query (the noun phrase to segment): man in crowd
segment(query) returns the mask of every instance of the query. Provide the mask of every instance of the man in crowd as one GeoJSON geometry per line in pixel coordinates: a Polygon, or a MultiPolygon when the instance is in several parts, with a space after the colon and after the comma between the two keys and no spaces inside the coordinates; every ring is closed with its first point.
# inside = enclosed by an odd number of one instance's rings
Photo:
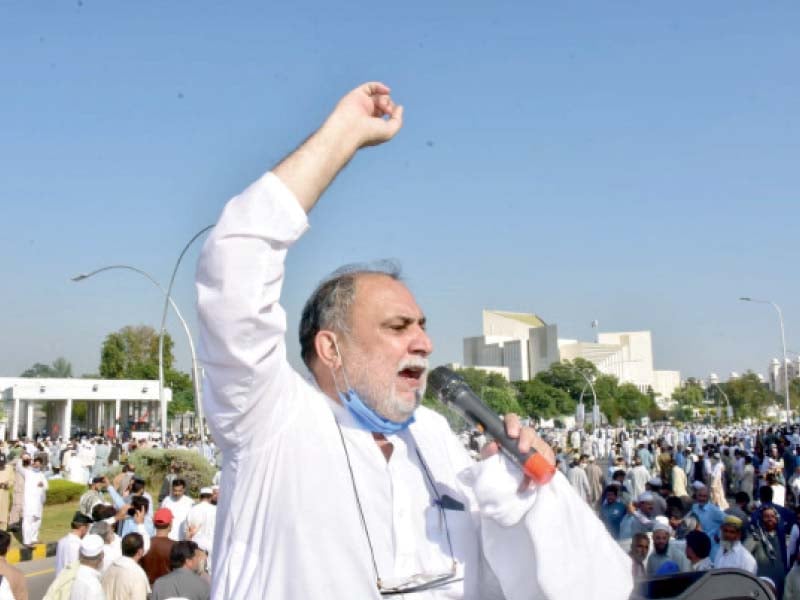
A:
{"type": "Polygon", "coordinates": [[[594,507],[598,506],[603,491],[605,478],[604,479],[603,471],[596,463],[595,456],[589,456],[585,468],[586,475],[588,480],[590,491],[590,504],[594,507]]]}
{"type": "Polygon", "coordinates": [[[585,469],[585,455],[574,459],[570,466],[567,476],[568,480],[578,494],[585,502],[590,503],[591,497],[591,491],[585,469]]]}
{"type": "Polygon", "coordinates": [[[757,570],[756,562],[754,558],[746,548],[742,545],[741,540],[742,521],[734,516],[728,515],[724,520],[720,530],[721,539],[719,549],[714,559],[714,568],[718,569],[723,568],[738,568],[749,572],[755,575],[757,570]]]}
{"type": "MultiPolygon", "coordinates": [[[[21,531],[24,501],[25,483],[24,471],[18,468],[23,461],[21,447],[15,446],[14,450],[20,452],[11,460],[14,467],[14,478],[12,504],[9,516],[9,529],[21,531]]],[[[26,466],[29,466],[29,461],[26,466]]]]}
{"type": "Polygon", "coordinates": [[[713,564],[710,558],[711,546],[711,541],[707,534],[701,531],[693,530],[688,533],[685,538],[686,546],[685,553],[690,565],[690,571],[703,571],[713,569],[713,564]]]}
{"type": "Polygon", "coordinates": [[[106,600],[101,583],[101,570],[103,559],[104,540],[99,536],[94,534],[89,534],[82,538],[79,556],[80,565],[74,580],[71,585],[70,600],[106,600]]]}
{"type": "Polygon", "coordinates": [[[14,470],[11,466],[7,464],[6,455],[0,451],[0,530],[4,531],[8,529],[9,523],[10,499],[9,492],[14,481],[14,470]]]}
{"type": "Polygon", "coordinates": [[[634,460],[634,467],[626,474],[625,484],[633,498],[637,498],[646,491],[646,485],[650,478],[650,473],[646,467],[642,464],[642,460],[637,456],[634,460]]]}
{"type": "Polygon", "coordinates": [[[79,559],[81,541],[87,532],[93,520],[78,510],[74,515],[71,524],[71,531],[58,541],[56,552],[55,571],[56,576],[68,565],[79,559]]]}
{"type": "Polygon", "coordinates": [[[24,545],[31,545],[38,542],[39,533],[48,486],[48,482],[41,469],[41,461],[37,459],[31,460],[29,455],[23,454],[17,465],[17,472],[22,475],[24,488],[24,501],[22,515],[22,536],[24,545]]]}
{"type": "Polygon", "coordinates": [[[122,556],[116,559],[108,568],[102,578],[102,586],[108,600],[146,600],[151,590],[148,578],[139,563],[144,554],[144,539],[139,533],[130,533],[123,537],[121,544],[122,556]]]}
{"type": "Polygon", "coordinates": [[[653,551],[648,558],[646,566],[648,575],[652,576],[657,574],[664,563],[670,561],[676,563],[682,571],[689,570],[689,566],[688,561],[683,550],[679,550],[676,546],[670,543],[670,526],[659,519],[654,525],[652,535],[653,551]]]}
{"type": "Polygon", "coordinates": [[[778,591],[778,599],[782,596],[785,574],[788,569],[786,549],[786,536],[783,530],[779,525],[779,516],[774,507],[768,507],[760,512],[760,522],[751,527],[751,535],[743,544],[746,550],[750,552],[755,560],[757,567],[757,576],[762,577],[768,577],[773,581],[778,591]]]}
{"type": "MultiPolygon", "coordinates": [[[[28,594],[27,585],[24,573],[12,565],[7,562],[6,557],[11,541],[11,537],[6,531],[0,530],[0,578],[4,584],[8,586],[14,600],[28,600],[28,594]]],[[[0,584],[0,590],[2,590],[2,584],[0,584]]]]}
{"type": "Polygon", "coordinates": [[[142,568],[144,569],[148,577],[150,584],[152,584],[160,577],[166,574],[170,571],[170,553],[173,546],[176,542],[169,538],[169,535],[172,523],[172,515],[169,509],[161,508],[155,512],[154,518],[155,534],[150,543],[150,549],[146,552],[141,561],[142,568]]]}
{"type": "Polygon", "coordinates": [[[185,529],[186,519],[190,510],[194,504],[193,500],[185,494],[186,484],[185,480],[181,478],[177,478],[172,481],[171,490],[171,494],[162,500],[161,507],[169,509],[172,515],[172,526],[169,536],[173,541],[179,541],[185,538],[185,529]]]}
{"type": "Polygon", "coordinates": [[[643,533],[635,533],[631,540],[631,546],[629,555],[632,561],[632,574],[634,578],[641,578],[647,576],[647,569],[645,563],[648,556],[650,545],[650,540],[647,534],[643,533]]]}
{"type": "Polygon", "coordinates": [[[610,485],[605,488],[604,495],[605,498],[600,509],[600,516],[607,529],[614,539],[620,539],[620,525],[626,513],[626,507],[618,498],[619,485],[610,485]]]}
{"type": "Polygon", "coordinates": [[[171,572],[161,577],[153,584],[152,600],[165,600],[177,598],[188,600],[210,600],[210,585],[197,573],[200,557],[197,544],[191,541],[181,541],[175,543],[170,553],[170,560],[171,572]]]}
{"type": "Polygon", "coordinates": [[[155,533],[152,520],[153,514],[152,496],[145,489],[145,481],[135,478],[131,481],[130,488],[130,495],[123,498],[112,485],[108,490],[112,498],[114,507],[119,510],[125,506],[129,506],[134,509],[134,512],[144,508],[144,522],[145,532],[141,531],[139,525],[133,515],[129,516],[122,521],[120,532],[120,536],[123,537],[129,533],[139,532],[148,537],[152,537],[155,533]]]}
{"type": "MultiPolygon", "coordinates": [[[[201,357],[207,381],[206,410],[214,438],[224,451],[224,464],[214,550],[214,598],[376,598],[379,589],[410,592],[421,578],[451,598],[528,595],[545,597],[628,598],[631,588],[630,563],[593,513],[559,473],[532,493],[522,475],[497,454],[496,443],[483,449],[488,458],[475,465],[441,416],[419,405],[423,395],[432,343],[425,330],[427,321],[412,294],[391,269],[349,268],[324,281],[310,297],[300,321],[301,355],[315,382],[311,383],[290,367],[285,348],[286,318],[279,303],[286,251],[307,228],[307,215],[329,184],[360,148],[388,141],[400,129],[402,113],[382,84],[370,82],[345,95],[321,128],[280,164],[229,203],[204,246],[197,272],[201,357]],[[585,533],[592,546],[559,534],[558,528],[565,520],[585,533]],[[449,497],[447,519],[438,519],[436,511],[444,510],[443,492],[449,497]],[[536,569],[528,568],[531,555],[537,555],[536,569]],[[265,559],[280,551],[282,560],[265,559]],[[559,552],[547,551],[557,543],[559,552]]],[[[510,414],[505,428],[523,453],[535,448],[548,468],[555,465],[552,449],[510,414]]]]}
{"type": "Polygon", "coordinates": [[[186,522],[187,532],[187,537],[198,544],[201,548],[211,548],[213,544],[214,531],[216,520],[216,506],[211,502],[214,495],[213,489],[209,487],[205,487],[200,489],[199,500],[189,511],[186,522]]]}
{"type": "Polygon", "coordinates": [[[105,476],[97,476],[92,479],[89,489],[81,496],[79,503],[79,508],[82,513],[87,516],[91,516],[93,507],[98,504],[107,503],[104,494],[110,484],[105,476]]]}
{"type": "Polygon", "coordinates": [[[706,485],[697,483],[695,494],[695,501],[690,512],[699,520],[702,529],[712,539],[712,556],[717,548],[713,541],[719,532],[719,529],[725,518],[725,513],[717,506],[709,502],[709,491],[706,485]]]}

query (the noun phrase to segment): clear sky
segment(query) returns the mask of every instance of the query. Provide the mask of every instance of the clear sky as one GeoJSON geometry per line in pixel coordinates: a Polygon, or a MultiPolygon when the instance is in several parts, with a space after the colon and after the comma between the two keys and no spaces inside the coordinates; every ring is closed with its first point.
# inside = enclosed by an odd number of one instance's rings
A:
{"type": "MultiPolygon", "coordinates": [[[[109,264],[125,263],[144,269],[166,285],[177,255],[194,233],[215,220],[225,201],[276,162],[319,124],[340,95],[363,81],[377,79],[392,86],[395,99],[406,106],[406,127],[391,144],[362,153],[352,162],[311,216],[312,229],[289,253],[284,303],[290,316],[290,355],[297,356],[296,329],[301,305],[317,281],[341,263],[388,257],[397,258],[429,319],[437,363],[461,360],[462,337],[480,334],[482,308],[533,312],[558,325],[561,337],[591,339],[593,318],[605,331],[652,329],[657,369],[681,369],[683,376],[764,369],[781,348],[777,317],[771,307],[737,302],[742,294],[774,300],[784,307],[788,348],[800,351],[800,294],[797,229],[800,216],[800,2],[704,2],[700,3],[586,2],[309,2],[106,1],[38,2],[5,0],[0,5],[0,192],[2,207],[0,375],[15,376],[32,364],[66,356],[78,374],[97,371],[103,337],[127,324],[159,325],[162,301],[152,284],[129,272],[111,272],[77,284],[69,276],[109,264]]],[[[195,330],[193,275],[199,244],[186,255],[174,297],[195,330]]],[[[171,319],[180,368],[188,369],[187,343],[171,319]]]]}

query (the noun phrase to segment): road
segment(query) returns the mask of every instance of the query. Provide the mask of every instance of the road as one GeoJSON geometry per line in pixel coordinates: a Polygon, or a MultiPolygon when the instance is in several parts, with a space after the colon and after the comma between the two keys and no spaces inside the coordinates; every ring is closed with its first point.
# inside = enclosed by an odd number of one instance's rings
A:
{"type": "Polygon", "coordinates": [[[44,596],[48,587],[55,577],[55,557],[17,563],[16,567],[23,571],[25,574],[29,595],[29,600],[41,600],[44,596]]]}

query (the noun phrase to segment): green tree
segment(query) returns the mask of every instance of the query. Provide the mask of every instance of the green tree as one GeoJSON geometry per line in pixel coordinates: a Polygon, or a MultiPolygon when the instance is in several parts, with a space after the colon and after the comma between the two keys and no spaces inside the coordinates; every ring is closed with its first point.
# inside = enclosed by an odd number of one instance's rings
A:
{"type": "Polygon", "coordinates": [[[508,387],[488,387],[484,389],[483,400],[493,411],[499,415],[504,415],[508,413],[514,413],[519,415],[524,414],[512,388],[508,387]]]}
{"type": "Polygon", "coordinates": [[[634,384],[628,383],[624,383],[618,386],[616,401],[618,409],[622,418],[626,420],[638,420],[647,415],[650,408],[650,398],[639,390],[634,384]]]}
{"type": "MultiPolygon", "coordinates": [[[[146,326],[126,326],[116,332],[110,333],[106,338],[101,349],[101,360],[99,368],[101,377],[112,379],[158,379],[158,334],[153,328],[146,326]]],[[[168,415],[172,416],[194,410],[194,393],[190,375],[173,369],[174,357],[172,352],[173,342],[169,333],[164,334],[164,384],[173,391],[173,399],[168,405],[168,415]]]]}
{"type": "MultiPolygon", "coordinates": [[[[778,403],[782,406],[780,396],[770,391],[755,373],[749,371],[744,374],[721,385],[728,397],[736,418],[758,417],[764,414],[765,409],[773,404],[778,403]]],[[[722,407],[725,399],[720,399],[722,407]]]]}
{"type": "Polygon", "coordinates": [[[58,357],[51,365],[36,363],[31,367],[22,373],[20,377],[33,378],[70,378],[73,376],[71,363],[62,357],[58,357]]]}
{"type": "Polygon", "coordinates": [[[523,414],[534,418],[545,419],[552,418],[560,414],[558,407],[568,406],[571,402],[569,394],[565,391],[552,386],[535,377],[534,380],[514,382],[518,393],[518,400],[523,414]]]}
{"type": "MultiPolygon", "coordinates": [[[[109,334],[104,341],[101,351],[100,373],[102,377],[110,379],[158,379],[158,357],[159,335],[151,326],[139,326],[126,326],[116,332],[109,334]]],[[[164,339],[163,365],[165,373],[171,369],[174,361],[172,350],[174,344],[170,335],[165,332],[164,339]]]]}

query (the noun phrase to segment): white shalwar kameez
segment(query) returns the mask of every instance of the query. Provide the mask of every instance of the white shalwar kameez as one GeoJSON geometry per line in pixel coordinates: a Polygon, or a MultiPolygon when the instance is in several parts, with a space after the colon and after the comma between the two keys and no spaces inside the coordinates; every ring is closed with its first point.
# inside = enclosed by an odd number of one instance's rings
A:
{"type": "Polygon", "coordinates": [[[720,546],[714,559],[714,569],[731,568],[742,569],[755,575],[757,571],[757,564],[753,555],[737,540],[729,551],[724,551],[720,546]]]}
{"type": "Polygon", "coordinates": [[[16,468],[24,476],[24,491],[22,527],[23,544],[29,545],[38,541],[39,532],[42,523],[43,507],[45,503],[48,486],[48,481],[43,473],[30,467],[23,467],[21,461],[17,461],[16,468]]]}
{"type": "Polygon", "coordinates": [[[627,599],[633,586],[629,559],[607,533],[602,524],[559,473],[548,485],[518,495],[519,470],[500,456],[475,464],[441,416],[421,406],[411,427],[388,438],[395,450],[387,462],[370,433],[357,426],[350,413],[293,370],[286,358],[284,312],[278,302],[282,285],[286,250],[307,228],[306,216],[291,191],[270,172],[229,203],[205,245],[196,274],[201,325],[201,355],[206,378],[205,410],[215,439],[225,454],[214,544],[213,600],[290,598],[379,599],[371,556],[352,486],[356,485],[379,573],[385,582],[419,573],[446,573],[452,565],[443,523],[416,451],[422,455],[438,491],[464,504],[465,510],[445,511],[458,574],[463,580],[413,596],[418,599],[495,599],[602,600],[627,599]],[[352,480],[337,422],[352,462],[352,480]]]}

